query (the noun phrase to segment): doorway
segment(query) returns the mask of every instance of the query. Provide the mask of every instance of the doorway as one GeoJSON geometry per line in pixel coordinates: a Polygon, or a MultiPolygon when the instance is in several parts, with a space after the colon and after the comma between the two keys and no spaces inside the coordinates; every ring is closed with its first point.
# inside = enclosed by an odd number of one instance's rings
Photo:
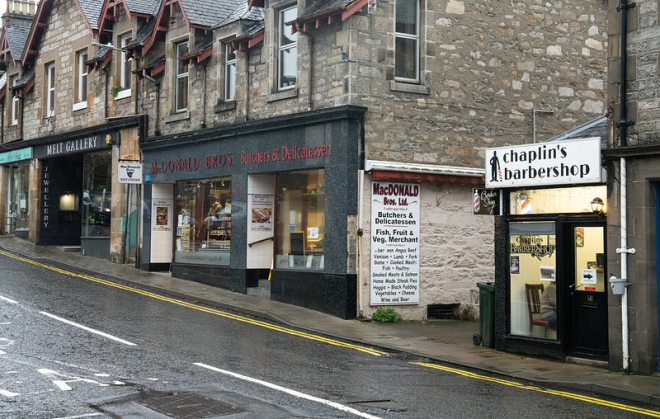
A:
{"type": "Polygon", "coordinates": [[[567,353],[572,355],[602,358],[607,356],[608,352],[607,284],[605,276],[605,226],[600,224],[578,223],[567,223],[563,230],[566,236],[564,241],[567,250],[565,271],[567,290],[566,288],[567,332],[567,353]]]}

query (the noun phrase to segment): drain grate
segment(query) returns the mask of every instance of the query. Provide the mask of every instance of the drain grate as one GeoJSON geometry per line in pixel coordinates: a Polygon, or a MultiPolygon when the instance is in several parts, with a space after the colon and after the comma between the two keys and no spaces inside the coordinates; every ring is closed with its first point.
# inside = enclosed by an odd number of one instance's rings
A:
{"type": "Polygon", "coordinates": [[[201,396],[197,394],[183,392],[175,393],[153,392],[149,392],[142,395],[137,402],[143,406],[168,416],[175,419],[201,419],[216,416],[230,415],[244,412],[246,411],[231,405],[201,396]]]}

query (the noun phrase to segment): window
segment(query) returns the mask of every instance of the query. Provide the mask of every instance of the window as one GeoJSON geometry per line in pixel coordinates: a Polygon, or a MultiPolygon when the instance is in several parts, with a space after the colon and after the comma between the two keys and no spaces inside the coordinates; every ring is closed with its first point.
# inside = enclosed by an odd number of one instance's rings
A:
{"type": "Polygon", "coordinates": [[[87,50],[76,52],[77,59],[76,60],[76,91],[75,102],[73,107],[73,111],[87,108],[87,77],[88,75],[86,63],[88,55],[87,50]]]}
{"type": "MultiPolygon", "coordinates": [[[[11,125],[18,125],[18,103],[19,99],[15,92],[12,92],[11,113],[11,125]]],[[[10,86],[14,86],[17,85],[18,79],[18,75],[10,76],[10,86]]]]}
{"type": "Polygon", "coordinates": [[[187,60],[181,60],[180,58],[188,53],[189,49],[189,45],[187,41],[176,44],[176,82],[175,96],[176,112],[187,110],[188,86],[188,64],[187,60]]]}
{"type": "Polygon", "coordinates": [[[285,172],[277,175],[277,210],[275,242],[276,260],[276,268],[324,270],[324,260],[325,239],[324,230],[325,208],[325,174],[323,169],[316,170],[285,172]]]}
{"type": "Polygon", "coordinates": [[[83,188],[82,195],[82,237],[109,237],[111,226],[111,200],[112,178],[112,151],[105,151],[85,154],[83,158],[83,170],[84,174],[82,184],[83,188]]]}
{"type": "Polygon", "coordinates": [[[156,225],[167,225],[171,216],[173,221],[177,223],[174,246],[175,250],[175,263],[215,265],[230,265],[231,223],[231,177],[177,182],[175,189],[175,214],[167,214],[168,207],[156,208],[156,225]]]}
{"type": "Polygon", "coordinates": [[[230,45],[226,45],[225,60],[225,101],[235,100],[236,74],[236,54],[232,50],[230,45]]]}
{"type": "Polygon", "coordinates": [[[115,99],[120,99],[132,96],[131,95],[131,82],[132,60],[130,53],[126,49],[127,45],[131,42],[132,38],[130,33],[120,36],[121,56],[120,65],[119,84],[122,89],[115,97],[115,99]]]}
{"type": "Polygon", "coordinates": [[[396,0],[396,24],[395,57],[395,79],[400,81],[411,82],[415,83],[419,82],[419,51],[420,47],[419,12],[419,0],[396,0]]]}
{"type": "Polygon", "coordinates": [[[46,117],[48,118],[54,116],[55,100],[55,63],[51,63],[46,65],[46,75],[47,81],[46,88],[46,117]]]}
{"type": "Polygon", "coordinates": [[[297,19],[297,5],[296,6],[280,11],[279,17],[278,64],[278,89],[287,89],[296,86],[297,46],[297,33],[292,33],[292,27],[284,25],[285,23],[297,19]]]}

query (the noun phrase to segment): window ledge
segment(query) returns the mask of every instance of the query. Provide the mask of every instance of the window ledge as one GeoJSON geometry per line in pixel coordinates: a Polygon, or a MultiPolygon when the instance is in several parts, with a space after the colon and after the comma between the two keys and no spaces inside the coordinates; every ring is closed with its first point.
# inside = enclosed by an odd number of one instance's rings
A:
{"type": "Polygon", "coordinates": [[[236,102],[235,100],[225,101],[220,100],[214,107],[214,111],[217,113],[225,111],[232,110],[236,109],[236,102]]]}
{"type": "Polygon", "coordinates": [[[73,105],[73,111],[79,111],[87,108],[87,101],[82,101],[84,102],[80,102],[73,105]]]}
{"type": "Polygon", "coordinates": [[[190,112],[188,111],[184,111],[182,112],[174,113],[170,115],[165,117],[164,120],[165,123],[170,123],[190,119],[190,112]]]}
{"type": "Polygon", "coordinates": [[[395,81],[391,81],[390,89],[393,91],[398,91],[408,93],[414,93],[419,94],[430,95],[430,89],[429,87],[416,84],[404,83],[395,81]]]}
{"type": "Polygon", "coordinates": [[[115,97],[115,100],[118,100],[126,98],[131,97],[132,92],[131,89],[125,89],[120,91],[119,91],[115,97]]]}
{"type": "Polygon", "coordinates": [[[286,99],[293,98],[298,96],[298,89],[297,87],[273,93],[271,93],[267,98],[267,102],[272,102],[286,99]]]}

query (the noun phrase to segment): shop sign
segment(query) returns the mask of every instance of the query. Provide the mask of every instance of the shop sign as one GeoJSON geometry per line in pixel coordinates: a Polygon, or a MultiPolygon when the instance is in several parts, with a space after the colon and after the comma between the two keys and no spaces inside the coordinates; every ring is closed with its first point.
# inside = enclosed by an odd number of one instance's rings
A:
{"type": "Polygon", "coordinates": [[[490,148],[486,149],[486,180],[485,184],[486,188],[498,188],[553,185],[590,183],[602,183],[601,160],[601,140],[598,136],[585,139],[550,142],[508,147],[490,148]]]}
{"type": "Polygon", "coordinates": [[[499,214],[499,202],[500,192],[496,190],[473,188],[473,214],[478,215],[494,215],[499,214]]]}
{"type": "Polygon", "coordinates": [[[116,140],[117,133],[112,134],[102,134],[81,138],[67,140],[35,147],[35,158],[40,159],[53,157],[63,155],[68,155],[109,148],[116,140]]]}
{"type": "Polygon", "coordinates": [[[142,182],[142,164],[136,163],[118,163],[118,183],[139,184],[142,182]]]}
{"type": "Polygon", "coordinates": [[[30,148],[26,148],[10,151],[11,152],[0,153],[0,164],[10,163],[15,161],[28,160],[32,158],[33,148],[29,147],[30,148]]]}
{"type": "Polygon", "coordinates": [[[372,182],[371,224],[371,305],[392,305],[419,304],[419,232],[420,210],[420,186],[416,184],[405,184],[381,182],[372,182]]]}

